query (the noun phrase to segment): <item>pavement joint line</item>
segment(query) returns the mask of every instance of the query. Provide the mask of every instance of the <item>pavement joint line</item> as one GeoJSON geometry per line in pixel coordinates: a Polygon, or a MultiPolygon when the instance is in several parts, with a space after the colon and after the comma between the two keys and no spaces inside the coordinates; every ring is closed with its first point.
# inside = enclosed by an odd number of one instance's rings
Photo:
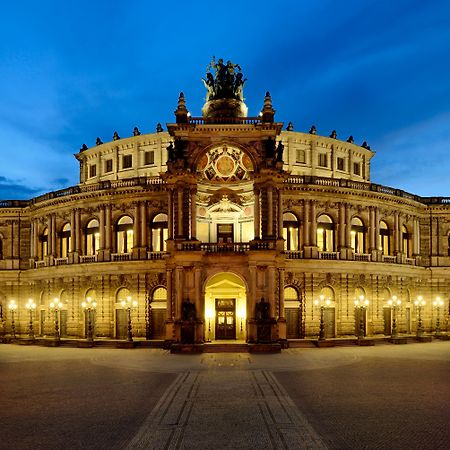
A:
{"type": "MultiPolygon", "coordinates": [[[[130,450],[143,449],[185,449],[192,448],[196,437],[210,431],[212,441],[219,434],[229,439],[229,443],[221,442],[228,448],[254,448],[253,446],[270,449],[306,449],[323,450],[327,447],[271,372],[267,370],[253,370],[246,373],[238,368],[219,370],[213,367],[206,371],[191,371],[180,373],[147,417],[126,448],[130,450]],[[248,416],[252,405],[256,414],[248,416]],[[243,392],[248,394],[243,397],[239,397],[243,392]],[[231,391],[229,385],[235,386],[231,391]]],[[[202,442],[201,448],[214,448],[212,442],[202,442]]]]}

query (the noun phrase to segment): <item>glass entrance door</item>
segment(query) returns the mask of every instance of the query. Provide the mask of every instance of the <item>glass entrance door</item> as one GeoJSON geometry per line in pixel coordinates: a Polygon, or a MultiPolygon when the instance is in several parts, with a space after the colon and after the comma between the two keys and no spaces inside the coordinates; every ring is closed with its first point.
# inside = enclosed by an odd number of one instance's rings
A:
{"type": "Polygon", "coordinates": [[[235,299],[216,299],[216,325],[215,336],[216,340],[227,339],[236,339],[236,324],[235,299]]]}

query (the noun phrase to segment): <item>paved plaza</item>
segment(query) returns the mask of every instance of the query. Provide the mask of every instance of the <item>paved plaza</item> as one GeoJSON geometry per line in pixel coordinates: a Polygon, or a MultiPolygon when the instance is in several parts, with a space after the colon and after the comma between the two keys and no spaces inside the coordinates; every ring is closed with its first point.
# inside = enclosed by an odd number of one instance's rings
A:
{"type": "Polygon", "coordinates": [[[160,349],[57,348],[0,345],[0,449],[34,449],[271,449],[448,449],[450,445],[449,421],[450,417],[450,342],[439,342],[402,345],[378,345],[373,347],[303,348],[285,350],[280,354],[213,353],[197,355],[174,355],[160,349]]]}

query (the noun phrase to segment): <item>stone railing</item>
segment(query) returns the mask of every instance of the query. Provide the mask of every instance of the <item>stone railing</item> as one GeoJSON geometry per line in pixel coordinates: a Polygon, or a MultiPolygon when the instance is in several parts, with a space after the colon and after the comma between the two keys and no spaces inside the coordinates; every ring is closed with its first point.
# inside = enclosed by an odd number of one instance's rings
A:
{"type": "Polygon", "coordinates": [[[294,251],[288,250],[290,251],[284,251],[284,254],[287,259],[302,259],[303,257],[303,252],[301,251],[294,251]]]}
{"type": "Polygon", "coordinates": [[[41,261],[36,261],[34,262],[34,266],[36,269],[43,268],[46,266],[45,261],[43,260],[39,260],[41,261]]]}
{"type": "Polygon", "coordinates": [[[55,258],[54,261],[55,266],[63,265],[67,265],[69,262],[69,261],[68,257],[62,257],[60,258],[55,258]]]}
{"type": "Polygon", "coordinates": [[[80,263],[90,263],[97,262],[97,255],[81,255],[80,258],[80,263]]]}
{"type": "Polygon", "coordinates": [[[320,251],[319,254],[319,259],[328,260],[338,260],[339,258],[339,252],[330,252],[320,251]]]}
{"type": "Polygon", "coordinates": [[[126,261],[130,261],[131,259],[132,254],[131,252],[129,253],[111,253],[111,260],[114,262],[126,261]]]}
{"type": "Polygon", "coordinates": [[[151,251],[147,252],[147,259],[150,260],[162,260],[168,257],[169,255],[169,253],[164,251],[158,252],[149,252],[151,251]]]}
{"type": "Polygon", "coordinates": [[[250,243],[203,243],[199,246],[201,250],[207,253],[233,253],[242,254],[248,252],[250,249],[250,243]]]}
{"type": "Polygon", "coordinates": [[[382,262],[387,263],[396,263],[397,258],[394,256],[386,255],[382,255],[382,262]]]}
{"type": "Polygon", "coordinates": [[[196,125],[220,124],[224,124],[229,125],[229,124],[250,125],[254,125],[262,123],[261,117],[213,117],[209,118],[199,117],[189,117],[189,124],[196,125]]]}
{"type": "Polygon", "coordinates": [[[414,258],[405,258],[405,264],[410,265],[416,265],[416,259],[414,258]]]}
{"type": "Polygon", "coordinates": [[[370,262],[371,260],[371,254],[357,253],[355,253],[354,256],[354,260],[357,261],[370,262]]]}

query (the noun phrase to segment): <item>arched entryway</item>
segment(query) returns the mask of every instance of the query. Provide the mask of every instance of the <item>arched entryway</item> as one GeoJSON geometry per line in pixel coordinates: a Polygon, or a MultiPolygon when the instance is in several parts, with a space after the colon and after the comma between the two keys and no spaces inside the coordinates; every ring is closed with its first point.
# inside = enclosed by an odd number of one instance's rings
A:
{"type": "Polygon", "coordinates": [[[207,341],[220,340],[246,340],[246,310],[247,304],[246,287],[244,281],[236,274],[229,272],[223,272],[210,277],[205,286],[205,338],[207,341]]]}

